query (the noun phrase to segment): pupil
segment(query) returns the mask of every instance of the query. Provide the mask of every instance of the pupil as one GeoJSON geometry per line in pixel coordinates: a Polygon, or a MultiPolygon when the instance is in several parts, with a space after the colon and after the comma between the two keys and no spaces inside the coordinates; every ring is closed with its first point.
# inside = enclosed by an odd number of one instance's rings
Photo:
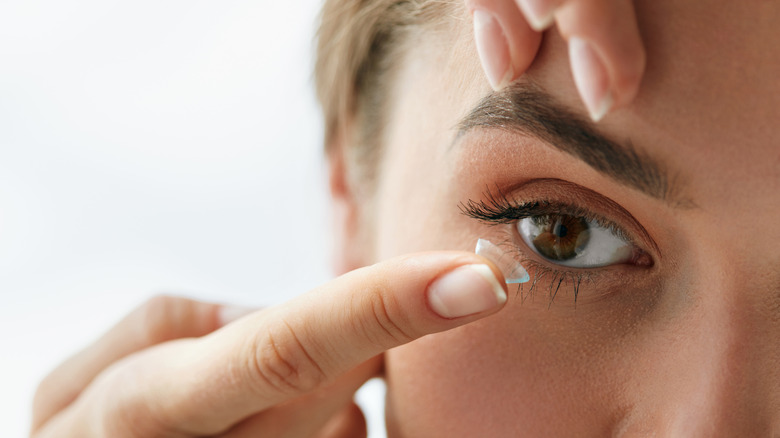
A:
{"type": "Polygon", "coordinates": [[[534,247],[542,256],[555,261],[565,261],[577,257],[587,245],[590,237],[588,221],[582,217],[560,214],[552,214],[534,219],[535,225],[533,232],[532,242],[534,247]]]}

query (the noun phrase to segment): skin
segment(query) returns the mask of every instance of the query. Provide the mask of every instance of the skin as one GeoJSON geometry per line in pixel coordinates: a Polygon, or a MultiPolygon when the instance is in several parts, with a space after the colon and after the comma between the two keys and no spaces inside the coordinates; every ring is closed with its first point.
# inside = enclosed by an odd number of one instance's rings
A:
{"type": "MultiPolygon", "coordinates": [[[[780,97],[777,4],[766,2],[749,8],[734,2],[682,2],[651,0],[635,2],[648,56],[647,69],[636,100],[606,117],[596,129],[611,138],[630,141],[636,150],[659,163],[675,189],[668,200],[657,199],[616,181],[531,135],[490,128],[470,130],[453,144],[454,126],[492,89],[482,74],[466,9],[446,39],[428,39],[409,53],[398,79],[370,227],[376,232],[374,261],[409,252],[438,248],[470,250],[479,237],[522,242],[511,226],[489,226],[462,215],[458,203],[483,199],[486,187],[497,187],[526,202],[543,197],[576,203],[618,222],[630,236],[646,233],[649,239],[636,241],[655,261],[651,268],[621,265],[590,270],[592,278],[581,287],[575,309],[571,281],[566,280],[555,300],[549,302],[550,275],[541,278],[531,299],[511,292],[505,309],[492,317],[403,346],[387,353],[388,427],[391,437],[660,435],[665,436],[766,436],[780,430],[780,344],[773,341],[780,336],[780,250],[775,243],[780,236],[780,155],[780,97]],[[607,207],[604,198],[614,201],[628,216],[607,207]]],[[[588,117],[571,78],[565,41],[555,32],[547,33],[537,57],[521,81],[531,81],[573,112],[588,117]]],[[[519,259],[541,260],[520,243],[519,259]]]]}
{"type": "MultiPolygon", "coordinates": [[[[442,251],[400,257],[350,272],[281,306],[250,313],[235,320],[242,310],[174,297],[157,297],[133,312],[91,346],[59,366],[40,385],[34,401],[32,435],[36,437],[167,437],[212,436],[236,438],[264,435],[279,437],[344,437],[365,436],[365,423],[359,409],[351,402],[353,394],[366,380],[378,374],[382,367],[381,352],[433,332],[444,330],[487,316],[501,308],[493,288],[482,275],[501,277],[474,254],[442,251]],[[486,269],[468,289],[481,296],[484,307],[444,318],[430,304],[430,292],[447,288],[435,286],[464,266],[478,264],[486,269]],[[492,296],[492,303],[484,300],[484,295],[492,296]]],[[[457,283],[449,282],[451,289],[457,289],[457,283]]]]}
{"type": "MultiPolygon", "coordinates": [[[[748,8],[736,2],[684,2],[649,0],[634,3],[648,61],[635,99],[623,98],[594,130],[622,143],[629,139],[639,153],[663,167],[673,189],[662,200],[615,180],[541,139],[518,130],[475,127],[456,137],[458,122],[491,91],[475,48],[469,3],[453,21],[450,34],[422,35],[402,63],[387,124],[376,192],[368,200],[351,183],[345,153],[351,145],[348,133],[341,135],[329,156],[339,250],[335,264],[350,272],[282,306],[254,312],[174,297],[158,297],[135,311],[90,347],[65,362],[43,381],[35,397],[32,436],[125,437],[200,436],[365,437],[363,416],[351,402],[352,393],[367,379],[383,372],[388,382],[388,430],[390,437],[671,435],[676,436],[765,436],[780,429],[779,345],[772,340],[780,334],[780,252],[774,242],[780,237],[780,150],[778,102],[777,3],[765,2],[748,8]],[[574,304],[572,272],[565,275],[555,299],[550,301],[553,266],[524,246],[511,225],[490,226],[461,214],[459,203],[483,199],[486,188],[497,188],[517,200],[553,199],[586,208],[618,224],[653,261],[652,266],[613,266],[588,270],[574,304]],[[461,317],[443,317],[432,304],[433,285],[465,265],[486,263],[499,280],[503,277],[489,261],[470,252],[479,237],[516,245],[518,257],[538,280],[533,292],[509,290],[508,301],[461,317]]],[[[554,31],[527,47],[525,66],[513,66],[519,88],[530,83],[585,121],[588,113],[572,78],[566,41],[554,31]]],[[[608,2],[559,2],[555,19],[561,30],[595,28],[602,15],[634,20],[599,8],[608,2]],[[585,7],[580,23],[564,7],[585,7]]],[[[618,33],[592,43],[618,46],[627,35],[618,33]]],[[[515,3],[501,13],[518,17],[515,3]]],[[[620,62],[605,54],[604,63],[620,62]]]]}
{"type": "Polygon", "coordinates": [[[646,54],[637,24],[633,0],[466,0],[465,3],[475,19],[475,40],[484,71],[493,89],[501,89],[524,74],[536,57],[542,41],[542,32],[554,25],[569,45],[569,55],[571,68],[579,94],[593,120],[598,121],[607,113],[630,104],[638,92],[646,62],[646,54]]]}

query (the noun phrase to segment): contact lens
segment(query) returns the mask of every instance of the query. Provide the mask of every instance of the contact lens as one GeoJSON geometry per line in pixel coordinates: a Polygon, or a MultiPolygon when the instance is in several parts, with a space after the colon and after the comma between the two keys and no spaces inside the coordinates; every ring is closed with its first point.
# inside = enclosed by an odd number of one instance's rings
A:
{"type": "Polygon", "coordinates": [[[510,284],[517,283],[524,283],[529,281],[530,277],[526,270],[512,255],[507,253],[496,245],[485,239],[479,239],[476,246],[475,253],[484,257],[492,261],[500,269],[504,276],[506,283],[510,284]]]}

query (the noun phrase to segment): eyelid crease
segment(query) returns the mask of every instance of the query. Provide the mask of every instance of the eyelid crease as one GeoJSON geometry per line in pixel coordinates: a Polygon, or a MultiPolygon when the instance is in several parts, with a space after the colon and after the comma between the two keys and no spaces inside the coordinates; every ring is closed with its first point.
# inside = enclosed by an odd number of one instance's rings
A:
{"type": "Polygon", "coordinates": [[[585,208],[555,201],[544,200],[525,203],[519,203],[511,201],[504,196],[497,198],[490,193],[486,193],[486,200],[477,201],[471,200],[459,205],[461,212],[467,216],[491,224],[508,224],[525,218],[563,214],[583,218],[597,223],[613,232],[628,243],[635,244],[633,239],[616,223],[596,214],[585,208]]]}
{"type": "MultiPolygon", "coordinates": [[[[564,214],[581,217],[591,220],[615,233],[625,241],[639,247],[651,247],[657,259],[663,259],[660,249],[647,232],[633,216],[614,201],[589,189],[567,181],[546,178],[524,182],[521,187],[547,187],[552,183],[556,188],[551,197],[547,194],[535,196],[536,200],[529,202],[523,202],[509,195],[496,185],[495,190],[487,185],[480,201],[470,199],[465,202],[461,201],[458,206],[462,214],[488,224],[509,224],[527,217],[564,214]],[[567,201],[558,201],[555,192],[560,192],[567,198],[574,194],[579,201],[591,199],[591,203],[597,202],[604,205],[607,210],[614,210],[616,214],[624,217],[636,234],[629,234],[624,227],[587,207],[578,206],[567,201]],[[638,245],[640,241],[645,245],[638,245]]],[[[521,188],[516,186],[510,192],[521,188]]]]}

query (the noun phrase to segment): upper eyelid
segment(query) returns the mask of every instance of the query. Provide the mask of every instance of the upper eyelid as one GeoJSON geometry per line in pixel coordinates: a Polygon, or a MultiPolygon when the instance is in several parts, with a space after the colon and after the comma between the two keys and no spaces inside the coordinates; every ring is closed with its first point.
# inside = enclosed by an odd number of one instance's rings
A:
{"type": "Polygon", "coordinates": [[[522,203],[503,197],[499,200],[495,196],[488,194],[487,200],[475,201],[470,199],[465,203],[461,202],[459,208],[463,214],[481,221],[496,224],[511,223],[518,220],[530,217],[558,214],[565,214],[580,217],[597,222],[601,225],[619,233],[620,237],[632,243],[633,239],[627,235],[621,226],[615,222],[586,208],[549,200],[540,200],[526,203],[522,203]]]}
{"type": "MultiPolygon", "coordinates": [[[[503,225],[501,233],[506,233],[504,238],[495,241],[498,246],[511,248],[511,253],[526,269],[532,276],[528,290],[524,290],[523,285],[519,285],[517,292],[523,294],[523,300],[534,295],[538,284],[548,284],[544,281],[549,279],[549,299],[548,308],[552,305],[562,284],[573,288],[575,307],[577,304],[580,291],[588,285],[597,285],[601,280],[624,278],[614,269],[618,266],[584,267],[575,267],[558,264],[544,258],[522,241],[518,241],[515,235],[517,231],[515,227],[508,226],[513,222],[505,218],[495,222],[486,221],[492,225],[503,225]]],[[[467,213],[463,210],[470,204],[461,202],[460,207],[463,213],[467,213]]],[[[549,203],[551,205],[565,206],[561,203],[549,203]]],[[[635,245],[634,239],[627,240],[630,244],[635,245]]],[[[478,205],[475,200],[471,205],[478,205]]],[[[496,209],[500,204],[495,204],[496,209]]]]}
{"type": "Polygon", "coordinates": [[[557,214],[563,214],[577,217],[581,217],[589,221],[593,221],[603,227],[607,228],[627,243],[632,245],[637,246],[635,239],[631,236],[620,226],[616,223],[592,212],[583,210],[581,207],[577,207],[566,204],[550,203],[550,208],[538,209],[533,207],[517,206],[510,206],[506,214],[501,214],[502,218],[493,218],[482,209],[482,205],[475,206],[470,199],[469,202],[465,207],[461,203],[461,211],[468,216],[490,224],[509,224],[526,218],[557,214]],[[524,212],[521,214],[516,214],[518,210],[524,212]]]}
{"type": "Polygon", "coordinates": [[[541,214],[566,214],[583,216],[592,219],[613,230],[618,230],[621,238],[641,248],[644,246],[652,248],[652,252],[660,259],[662,254],[655,242],[633,216],[615,202],[579,185],[556,179],[545,179],[536,181],[547,183],[556,183],[574,191],[584,191],[583,198],[591,195],[598,196],[600,202],[607,204],[632,224],[631,229],[635,229],[638,233],[629,233],[619,222],[609,219],[602,214],[597,213],[590,208],[580,206],[567,202],[556,200],[547,195],[531,202],[522,202],[514,196],[509,195],[498,187],[492,189],[487,186],[479,201],[469,200],[460,203],[458,207],[464,215],[486,223],[499,224],[507,224],[523,218],[541,214]],[[538,208],[530,208],[531,204],[546,203],[548,211],[538,208]],[[519,214],[517,214],[525,210],[524,216],[519,214]],[[510,211],[505,207],[511,207],[510,211]],[[640,240],[644,245],[639,244],[640,240]]]}
{"type": "MultiPolygon", "coordinates": [[[[540,190],[528,183],[512,187],[507,194],[498,187],[491,191],[489,186],[477,200],[469,199],[458,204],[462,214],[491,225],[503,225],[500,232],[505,235],[504,240],[495,240],[498,245],[511,246],[513,253],[533,277],[527,289],[519,288],[518,293],[524,294],[523,300],[536,294],[539,286],[549,293],[548,309],[556,299],[560,285],[573,289],[575,308],[581,291],[587,291],[587,300],[601,299],[610,294],[601,293],[603,288],[599,285],[605,280],[607,285],[626,281],[626,266],[621,264],[599,267],[572,267],[555,263],[545,259],[521,240],[517,240],[517,228],[511,225],[521,218],[542,214],[556,214],[582,215],[612,229],[616,228],[621,231],[620,235],[624,240],[648,253],[655,263],[661,258],[656,245],[638,221],[627,211],[614,201],[579,185],[559,180],[543,179],[544,187],[540,190]],[[557,197],[556,190],[548,191],[547,186],[550,182],[565,188],[557,197]],[[611,220],[601,212],[609,212],[618,220],[611,220]],[[506,206],[517,208],[507,213],[506,206]],[[646,248],[654,248],[654,252],[647,252],[646,248]],[[595,204],[597,208],[584,207],[595,204]]],[[[631,270],[632,275],[637,275],[641,271],[631,270]]]]}

